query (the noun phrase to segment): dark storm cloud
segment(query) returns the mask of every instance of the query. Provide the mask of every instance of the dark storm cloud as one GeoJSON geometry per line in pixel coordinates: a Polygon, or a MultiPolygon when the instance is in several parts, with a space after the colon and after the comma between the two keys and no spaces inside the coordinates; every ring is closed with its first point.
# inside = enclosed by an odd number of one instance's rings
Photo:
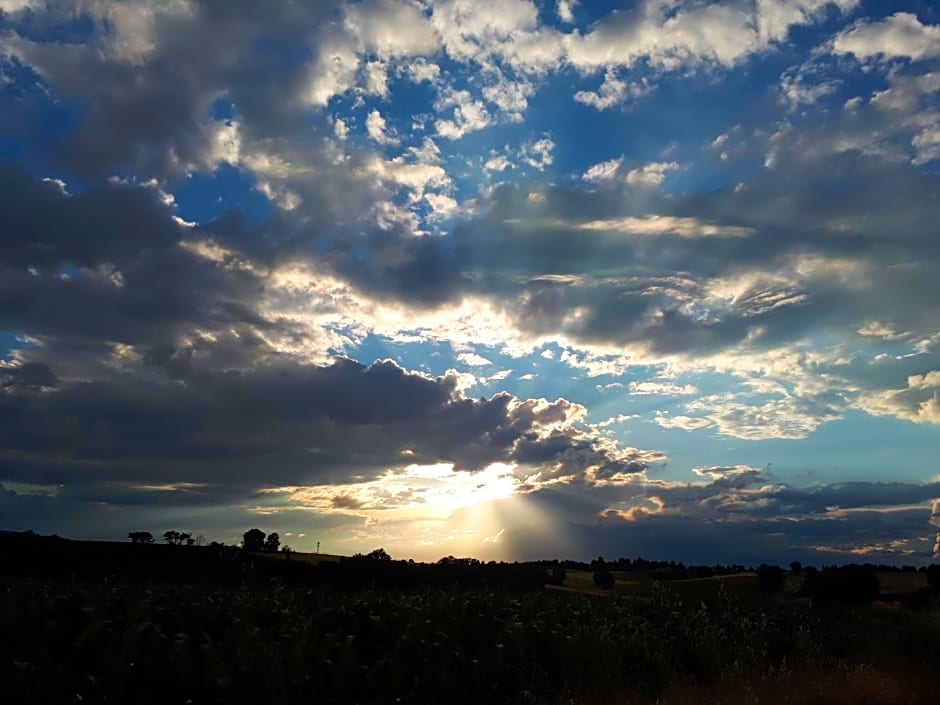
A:
{"type": "Polygon", "coordinates": [[[571,476],[594,466],[634,473],[646,469],[641,457],[630,459],[614,449],[598,446],[568,424],[546,437],[540,429],[548,422],[567,421],[569,402],[519,402],[505,394],[475,401],[457,394],[455,377],[430,378],[404,370],[390,361],[367,366],[342,358],[327,366],[283,363],[237,372],[196,369],[172,381],[147,380],[143,370],[136,376],[116,374],[108,380],[70,383],[49,392],[21,386],[8,388],[0,397],[0,478],[47,485],[63,483],[204,483],[253,489],[288,485],[345,482],[357,477],[371,479],[389,467],[446,462],[474,471],[497,461],[549,466],[571,476]],[[547,449],[538,451],[541,437],[547,449]]]}
{"type": "Polygon", "coordinates": [[[560,476],[575,476],[595,467],[604,472],[640,472],[645,466],[641,452],[620,450],[571,425],[582,411],[568,401],[517,400],[506,394],[473,401],[458,393],[456,376],[433,378],[407,372],[390,361],[367,366],[343,358],[323,366],[283,355],[264,336],[291,331],[289,325],[258,310],[270,274],[264,261],[277,261],[263,239],[256,245],[240,219],[229,216],[200,229],[180,225],[155,188],[116,183],[70,196],[58,183],[37,181],[24,171],[10,168],[0,172],[0,215],[9,226],[2,232],[0,310],[4,326],[31,341],[15,350],[0,371],[0,478],[26,483],[96,487],[117,502],[204,502],[223,487],[237,488],[243,498],[260,488],[306,483],[347,482],[413,463],[453,462],[458,469],[477,470],[494,461],[517,462],[560,476]],[[213,489],[182,488],[174,495],[140,493],[135,487],[157,483],[198,483],[213,489]],[[256,259],[220,248],[219,242],[254,254],[256,259]]]}

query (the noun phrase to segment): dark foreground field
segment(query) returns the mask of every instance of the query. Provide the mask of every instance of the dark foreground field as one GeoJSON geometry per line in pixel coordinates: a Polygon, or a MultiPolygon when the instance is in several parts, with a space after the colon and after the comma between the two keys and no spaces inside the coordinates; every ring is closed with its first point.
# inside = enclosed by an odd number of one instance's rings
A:
{"type": "Polygon", "coordinates": [[[649,570],[617,572],[612,590],[600,590],[589,571],[570,569],[561,584],[547,585],[555,565],[468,563],[447,558],[434,565],[364,558],[270,558],[237,550],[78,542],[30,537],[6,537],[0,567],[0,703],[193,703],[468,703],[676,705],[702,704],[821,705],[916,705],[940,702],[940,614],[935,610],[936,596],[919,573],[882,575],[884,599],[849,607],[801,597],[801,576],[789,575],[772,595],[760,589],[758,574],[748,571],[662,582],[649,570]]]}
{"type": "Polygon", "coordinates": [[[278,585],[212,586],[118,579],[77,581],[21,578],[0,585],[0,659],[6,702],[73,703],[572,703],[733,702],[788,703],[937,703],[940,697],[934,670],[940,661],[940,628],[936,615],[870,606],[810,608],[775,602],[747,607],[727,594],[708,602],[688,603],[667,589],[656,589],[650,598],[605,598],[545,591],[521,596],[497,592],[345,592],[278,585]]]}

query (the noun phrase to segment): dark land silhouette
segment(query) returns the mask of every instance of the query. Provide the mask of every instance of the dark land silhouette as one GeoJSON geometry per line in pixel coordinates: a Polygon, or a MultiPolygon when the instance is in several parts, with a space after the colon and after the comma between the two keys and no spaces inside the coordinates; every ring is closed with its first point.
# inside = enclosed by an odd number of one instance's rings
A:
{"type": "Polygon", "coordinates": [[[241,546],[199,545],[181,532],[167,532],[161,543],[147,531],[130,532],[126,542],[75,541],[26,533],[0,534],[0,675],[10,702],[259,703],[596,703],[870,703],[874,705],[935,703],[937,688],[935,665],[940,654],[940,565],[923,568],[868,565],[828,566],[694,566],[636,558],[500,563],[447,556],[432,564],[395,559],[382,549],[347,557],[293,552],[274,533],[246,530],[241,546]]]}

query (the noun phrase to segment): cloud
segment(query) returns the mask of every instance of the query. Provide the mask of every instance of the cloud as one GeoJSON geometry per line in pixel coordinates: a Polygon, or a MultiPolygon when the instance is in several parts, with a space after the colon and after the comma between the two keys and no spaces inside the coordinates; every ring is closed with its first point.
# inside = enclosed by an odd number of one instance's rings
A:
{"type": "Polygon", "coordinates": [[[673,395],[692,395],[697,394],[699,390],[693,385],[681,385],[652,381],[648,381],[638,382],[634,381],[629,383],[629,390],[631,394],[638,395],[650,395],[654,394],[673,395]]]}
{"type": "MultiPolygon", "coordinates": [[[[18,349],[0,369],[2,414],[20,421],[4,425],[0,471],[5,478],[52,484],[73,482],[80,467],[83,482],[194,482],[247,487],[341,479],[400,465],[403,450],[409,450],[408,463],[450,463],[473,471],[496,461],[515,462],[551,476],[640,471],[645,466],[641,452],[620,449],[576,426],[585,409],[568,401],[518,400],[502,393],[482,402],[462,397],[454,374],[428,378],[386,361],[367,366],[345,359],[316,364],[323,354],[305,334],[301,348],[292,319],[269,309],[268,295],[289,293],[297,284],[290,269],[237,252],[239,231],[220,221],[205,229],[180,226],[156,189],[119,184],[70,196],[54,183],[35,181],[22,172],[7,170],[0,207],[6,222],[17,225],[6,231],[0,264],[6,273],[0,299],[7,326],[35,337],[39,345],[18,349]],[[263,419],[244,411],[264,408],[263,419]]],[[[466,353],[463,361],[480,362],[483,356],[466,353]]]]}
{"type": "Polygon", "coordinates": [[[574,22],[574,10],[579,3],[579,0],[557,0],[556,7],[556,12],[558,17],[561,21],[569,24],[574,22]]]}
{"type": "Polygon", "coordinates": [[[669,429],[679,429],[689,431],[701,429],[710,427],[714,425],[710,419],[704,418],[698,418],[681,415],[672,416],[664,415],[657,415],[654,420],[659,426],[669,429]]]}
{"type": "Polygon", "coordinates": [[[667,482],[634,476],[633,481],[590,488],[549,486],[514,500],[529,512],[554,517],[553,531],[530,532],[522,521],[503,521],[503,540],[520,556],[558,555],[558,536],[565,537],[570,555],[617,557],[641,556],[694,563],[739,562],[748,565],[770,562],[785,565],[794,559],[817,565],[840,560],[900,563],[925,563],[931,559],[936,532],[932,510],[940,486],[936,483],[889,483],[855,482],[802,487],[772,480],[764,471],[744,465],[697,468],[693,473],[706,481],[667,482]]]}
{"type": "Polygon", "coordinates": [[[667,172],[677,169],[679,165],[675,162],[653,162],[634,167],[623,157],[619,157],[592,165],[581,177],[585,181],[600,184],[611,185],[623,182],[636,186],[659,186],[664,180],[667,172]]]}
{"type": "Polygon", "coordinates": [[[615,72],[608,69],[600,86],[596,91],[577,91],[574,95],[574,100],[602,111],[624,103],[626,99],[635,99],[648,94],[652,89],[646,81],[630,83],[619,78],[615,72]]]}
{"type": "Polygon", "coordinates": [[[460,353],[457,357],[458,360],[464,364],[471,366],[487,366],[492,365],[492,362],[486,358],[476,353],[460,353]]]}
{"type": "MultiPolygon", "coordinates": [[[[938,73],[930,71],[934,26],[905,13],[844,25],[856,2],[813,0],[672,4],[649,0],[594,18],[576,3],[374,0],[301,4],[84,2],[80,18],[70,3],[15,3],[2,39],[0,132],[35,173],[7,167],[0,175],[0,325],[12,342],[0,369],[0,396],[13,423],[6,435],[4,476],[56,481],[85,476],[100,497],[147,503],[168,491],[174,502],[202,502],[233,480],[238,491],[219,500],[244,505],[257,476],[298,486],[356,485],[408,466],[449,466],[461,477],[507,463],[526,494],[548,496],[548,485],[626,493],[664,454],[611,444],[612,426],[587,427],[582,404],[492,395],[548,364],[537,384],[555,384],[567,365],[575,400],[606,390],[677,396],[653,421],[661,427],[754,441],[803,438],[853,411],[935,425],[940,352],[937,265],[938,73]],[[834,38],[780,75],[777,94],[728,125],[707,109],[694,133],[670,143],[669,101],[696,82],[696,99],[712,99],[733,66],[754,77],[747,63],[789,41],[792,29],[816,23],[834,38]],[[444,371],[426,352],[455,349],[461,365],[514,358],[488,376],[444,371]],[[575,144],[558,119],[585,115],[585,105],[610,112],[590,116],[602,129],[575,144]],[[387,343],[423,375],[386,361],[368,366],[345,358],[387,343]],[[651,124],[624,152],[607,126],[651,124]],[[232,414],[238,407],[266,410],[256,429],[232,414]],[[406,425],[411,412],[434,438],[406,425]],[[347,384],[357,393],[345,402],[336,390],[347,384]]],[[[633,505],[606,502],[589,515],[641,524],[695,513],[665,486],[633,505]]],[[[783,494],[752,492],[708,500],[728,515],[779,503],[783,494]]],[[[800,538],[827,546],[823,517],[800,538]]],[[[788,59],[813,41],[807,33],[777,58],[788,59]]],[[[855,548],[891,545],[872,531],[855,548]]],[[[338,495],[336,511],[358,511],[348,496],[338,495]]],[[[839,533],[830,546],[851,546],[851,536],[839,533]]]]}
{"type": "Polygon", "coordinates": [[[5,479],[45,484],[187,482],[249,490],[273,486],[348,483],[354,477],[368,477],[407,464],[449,463],[471,472],[495,462],[516,462],[549,476],[642,471],[644,455],[596,440],[571,424],[583,414],[583,409],[566,401],[516,400],[504,394],[476,402],[458,393],[456,375],[432,378],[406,371],[389,361],[366,366],[341,358],[328,365],[270,364],[239,371],[215,371],[211,359],[169,377],[141,368],[131,381],[115,371],[92,381],[56,383],[47,370],[14,366],[0,396],[3,414],[20,421],[3,426],[0,471],[5,479]],[[263,418],[246,411],[265,408],[263,418]],[[56,385],[54,395],[44,392],[49,383],[56,385]]]}
{"type": "MultiPolygon", "coordinates": [[[[252,137],[259,126],[287,125],[301,116],[295,101],[284,97],[301,95],[306,78],[304,65],[295,63],[276,65],[277,58],[248,52],[246,48],[274,35],[291,44],[318,33],[338,2],[324,2],[310,8],[289,7],[266,1],[218,12],[205,5],[180,2],[162,4],[89,2],[82,8],[90,29],[85,44],[41,42],[13,34],[4,37],[2,51],[34,70],[44,85],[61,99],[82,101],[88,107],[76,129],[65,138],[58,155],[72,169],[97,175],[112,173],[115,168],[138,170],[153,177],[213,167],[205,147],[216,125],[211,116],[213,102],[222,95],[238,106],[243,127],[252,137]],[[187,80],[179,81],[178,66],[185,64],[187,80]],[[211,49],[219,43],[231,48],[223,53],[211,49]]],[[[36,22],[68,25],[75,20],[70,4],[54,2],[36,9],[36,22]]]]}
{"type": "Polygon", "coordinates": [[[536,169],[541,171],[545,169],[554,162],[553,151],[555,147],[555,143],[548,137],[544,137],[524,146],[521,151],[521,157],[524,162],[536,169]]]}
{"type": "Polygon", "coordinates": [[[620,65],[630,67],[644,59],[651,65],[665,71],[705,64],[732,66],[751,54],[768,49],[773,43],[785,40],[791,27],[813,22],[825,9],[834,6],[843,11],[856,6],[856,0],[834,2],[807,0],[785,3],[746,3],[730,5],[698,5],[676,8],[652,0],[639,3],[629,10],[615,13],[598,23],[586,34],[574,33],[567,38],[566,46],[569,60],[575,66],[586,69],[620,65]]]}
{"type": "Polygon", "coordinates": [[[928,59],[940,56],[940,26],[922,24],[915,14],[903,12],[898,12],[880,21],[870,22],[860,21],[851,28],[838,33],[832,41],[832,51],[837,54],[851,54],[861,61],[873,58],[907,58],[915,61],[928,59]]]}
{"type": "Polygon", "coordinates": [[[440,115],[449,108],[454,108],[451,117],[446,119],[440,118],[436,120],[435,127],[438,135],[451,140],[457,140],[472,132],[478,131],[488,126],[491,122],[491,117],[482,101],[473,99],[468,91],[463,90],[449,92],[440,98],[434,106],[440,115]]]}
{"type": "Polygon", "coordinates": [[[387,132],[386,120],[383,118],[378,110],[372,110],[369,114],[366,120],[366,129],[369,136],[374,142],[384,145],[395,144],[398,140],[387,132]]]}
{"type": "Polygon", "coordinates": [[[610,231],[639,235],[672,235],[683,238],[716,237],[746,237],[755,233],[752,228],[735,226],[723,226],[702,222],[695,218],[654,215],[639,217],[627,217],[593,220],[577,224],[575,228],[583,230],[610,231]]]}
{"type": "Polygon", "coordinates": [[[501,172],[505,170],[513,167],[513,165],[506,155],[494,155],[487,160],[484,164],[484,169],[487,171],[501,172]]]}
{"type": "Polygon", "coordinates": [[[870,413],[878,415],[888,415],[923,424],[940,424],[940,370],[933,370],[921,375],[911,375],[907,380],[906,388],[882,391],[863,397],[862,406],[870,413]]]}

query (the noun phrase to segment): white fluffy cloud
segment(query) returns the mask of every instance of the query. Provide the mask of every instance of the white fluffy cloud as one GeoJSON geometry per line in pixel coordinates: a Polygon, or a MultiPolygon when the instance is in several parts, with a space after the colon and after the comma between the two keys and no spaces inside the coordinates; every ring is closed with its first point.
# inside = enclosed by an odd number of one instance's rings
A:
{"type": "Polygon", "coordinates": [[[874,22],[864,21],[858,23],[850,29],[840,32],[832,41],[832,52],[839,54],[851,54],[862,61],[874,58],[907,58],[913,60],[922,60],[940,57],[940,26],[934,25],[922,24],[915,14],[899,12],[883,20],[874,22]]]}
{"type": "Polygon", "coordinates": [[[375,142],[382,145],[395,144],[398,140],[388,132],[386,120],[378,110],[372,110],[368,115],[365,123],[368,136],[375,142]]]}

